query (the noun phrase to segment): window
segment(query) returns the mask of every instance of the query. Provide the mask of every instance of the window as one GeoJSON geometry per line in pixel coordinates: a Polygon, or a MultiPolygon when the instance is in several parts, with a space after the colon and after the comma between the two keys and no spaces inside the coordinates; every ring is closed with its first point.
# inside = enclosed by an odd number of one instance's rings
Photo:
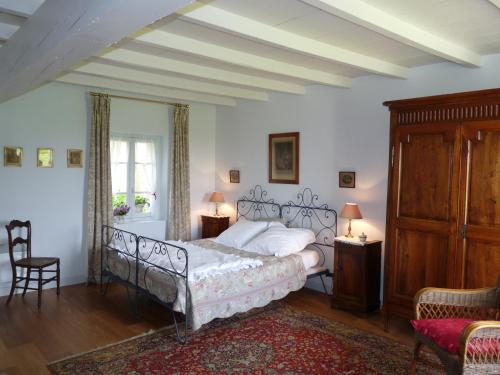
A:
{"type": "Polygon", "coordinates": [[[113,135],[111,138],[111,159],[112,181],[113,207],[115,216],[120,216],[130,219],[146,218],[154,215],[157,187],[157,160],[158,140],[151,138],[143,138],[131,136],[123,136],[113,135]]]}

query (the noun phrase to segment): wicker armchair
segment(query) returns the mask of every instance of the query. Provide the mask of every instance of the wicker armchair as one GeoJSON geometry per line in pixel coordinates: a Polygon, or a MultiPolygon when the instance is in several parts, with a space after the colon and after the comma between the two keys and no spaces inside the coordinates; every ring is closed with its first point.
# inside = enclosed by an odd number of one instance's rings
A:
{"type": "Polygon", "coordinates": [[[468,319],[475,320],[472,322],[465,322],[465,328],[459,331],[458,349],[456,354],[444,349],[429,336],[415,330],[415,343],[414,357],[410,369],[410,374],[414,374],[420,350],[424,344],[435,352],[444,366],[447,374],[500,374],[500,316],[499,312],[500,302],[500,275],[496,287],[479,289],[461,290],[434,288],[424,288],[417,293],[414,300],[415,308],[415,320],[411,323],[416,327],[417,322],[426,319],[432,319],[429,323],[437,325],[442,322],[433,319],[451,319],[455,321],[468,319]]]}

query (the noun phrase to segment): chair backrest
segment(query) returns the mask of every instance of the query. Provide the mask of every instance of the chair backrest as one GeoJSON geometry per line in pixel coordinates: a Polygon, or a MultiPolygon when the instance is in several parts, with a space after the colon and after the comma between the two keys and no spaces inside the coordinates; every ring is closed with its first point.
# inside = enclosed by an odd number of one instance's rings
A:
{"type": "Polygon", "coordinates": [[[12,266],[15,262],[14,255],[14,247],[20,244],[25,244],[27,253],[26,256],[31,259],[31,225],[30,221],[23,222],[18,220],[12,220],[9,224],[5,226],[8,234],[9,255],[12,266]],[[17,229],[22,229],[27,228],[26,236],[25,238],[18,236],[13,239],[13,231],[17,229]]]}

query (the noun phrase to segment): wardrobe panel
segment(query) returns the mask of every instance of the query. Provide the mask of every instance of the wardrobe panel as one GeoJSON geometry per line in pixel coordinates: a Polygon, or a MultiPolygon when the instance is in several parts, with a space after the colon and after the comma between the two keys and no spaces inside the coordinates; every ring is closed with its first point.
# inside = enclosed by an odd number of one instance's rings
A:
{"type": "Polygon", "coordinates": [[[465,288],[476,288],[489,287],[495,285],[500,269],[500,244],[494,244],[483,241],[472,240],[468,240],[468,244],[465,259],[465,288]]]}
{"type": "Polygon", "coordinates": [[[495,131],[477,130],[475,133],[476,137],[471,146],[472,148],[470,158],[470,189],[468,213],[468,223],[475,225],[484,225],[495,226],[500,225],[500,131],[495,131]]]}
{"type": "Polygon", "coordinates": [[[447,284],[447,277],[449,240],[448,235],[441,235],[409,230],[398,230],[396,249],[395,253],[396,261],[396,276],[394,288],[395,295],[411,301],[417,291],[424,287],[430,286],[437,287],[445,287],[447,284]]]}
{"type": "Polygon", "coordinates": [[[438,133],[404,132],[401,142],[401,172],[400,205],[399,216],[436,220],[448,220],[450,213],[450,199],[452,179],[453,155],[453,133],[450,137],[449,132],[438,133]]]}

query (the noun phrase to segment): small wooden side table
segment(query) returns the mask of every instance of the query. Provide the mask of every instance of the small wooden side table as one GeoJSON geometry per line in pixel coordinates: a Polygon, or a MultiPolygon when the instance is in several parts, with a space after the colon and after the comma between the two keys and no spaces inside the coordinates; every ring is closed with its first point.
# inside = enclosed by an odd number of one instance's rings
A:
{"type": "Polygon", "coordinates": [[[364,243],[336,238],[334,245],[334,267],[333,294],[330,306],[361,313],[366,313],[380,309],[381,254],[381,241],[368,241],[364,243]]]}
{"type": "Polygon", "coordinates": [[[202,238],[207,238],[216,237],[225,230],[229,227],[229,217],[223,216],[215,216],[201,215],[202,223],[202,238]]]}

